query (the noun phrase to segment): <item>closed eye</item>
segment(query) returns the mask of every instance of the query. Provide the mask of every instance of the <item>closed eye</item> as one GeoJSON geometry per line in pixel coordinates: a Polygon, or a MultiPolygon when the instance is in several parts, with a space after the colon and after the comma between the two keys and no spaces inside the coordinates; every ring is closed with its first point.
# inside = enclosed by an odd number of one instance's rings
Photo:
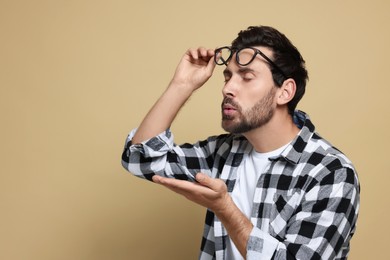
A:
{"type": "Polygon", "coordinates": [[[252,69],[248,67],[241,67],[238,72],[245,81],[249,81],[255,78],[256,76],[255,71],[252,69]]]}
{"type": "Polygon", "coordinates": [[[255,78],[255,76],[251,73],[246,73],[240,77],[244,78],[243,79],[243,80],[248,81],[249,81],[255,78]]]}
{"type": "MultiPolygon", "coordinates": [[[[248,67],[240,67],[237,73],[244,81],[250,81],[256,78],[256,74],[254,70],[248,67]]],[[[224,78],[225,83],[226,83],[232,78],[233,74],[230,70],[226,68],[223,72],[224,78]]]]}

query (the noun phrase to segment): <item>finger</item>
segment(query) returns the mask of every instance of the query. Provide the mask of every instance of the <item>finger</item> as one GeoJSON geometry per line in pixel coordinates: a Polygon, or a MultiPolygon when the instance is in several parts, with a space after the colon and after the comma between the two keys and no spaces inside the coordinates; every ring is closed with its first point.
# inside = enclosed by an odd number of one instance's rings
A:
{"type": "Polygon", "coordinates": [[[213,58],[214,56],[214,52],[212,57],[211,55],[209,62],[208,60],[207,68],[211,74],[212,74],[215,67],[216,67],[216,63],[215,63],[213,58]]]}
{"type": "Polygon", "coordinates": [[[200,184],[207,187],[212,188],[214,183],[214,179],[210,178],[210,177],[203,173],[199,172],[200,173],[197,173],[195,177],[199,184],[200,184]]]}
{"type": "Polygon", "coordinates": [[[159,184],[163,177],[162,177],[158,175],[156,175],[152,176],[153,183],[154,182],[159,184]]]}
{"type": "Polygon", "coordinates": [[[207,62],[214,56],[214,50],[212,49],[208,49],[203,47],[199,47],[198,50],[200,58],[207,62]]]}
{"type": "Polygon", "coordinates": [[[206,48],[202,47],[200,47],[199,46],[198,51],[201,57],[207,57],[208,56],[208,52],[206,48]]]}
{"type": "Polygon", "coordinates": [[[199,60],[201,60],[206,63],[204,64],[208,72],[209,70],[210,75],[211,75],[216,65],[213,58],[214,56],[214,50],[212,49],[207,49],[203,47],[199,47],[198,50],[199,60]]]}
{"type": "Polygon", "coordinates": [[[191,189],[195,184],[187,181],[164,177],[158,175],[154,175],[152,178],[152,179],[155,183],[160,184],[169,188],[176,188],[185,190],[187,189],[191,189]]]}
{"type": "Polygon", "coordinates": [[[215,55],[215,53],[214,49],[208,49],[207,52],[208,52],[208,56],[212,56],[211,57],[215,55]]]}
{"type": "Polygon", "coordinates": [[[174,179],[161,177],[154,177],[155,182],[176,193],[182,195],[188,199],[195,201],[195,200],[205,196],[208,197],[212,196],[216,193],[215,192],[209,188],[205,186],[200,185],[196,183],[189,182],[187,181],[174,179]]]}
{"type": "Polygon", "coordinates": [[[203,173],[197,173],[195,177],[199,184],[204,186],[216,192],[220,192],[224,190],[226,191],[227,189],[226,183],[223,181],[219,179],[214,179],[203,173]]]}
{"type": "Polygon", "coordinates": [[[209,58],[214,56],[214,50],[212,49],[207,49],[202,47],[201,49],[200,47],[200,52],[203,57],[205,57],[209,58]]]}
{"type": "Polygon", "coordinates": [[[200,48],[202,47],[195,49],[190,49],[187,51],[187,55],[189,59],[192,63],[199,64],[207,66],[210,59],[210,57],[206,55],[208,55],[208,51],[204,48],[200,48]]]}
{"type": "Polygon", "coordinates": [[[199,56],[198,49],[196,49],[192,48],[187,51],[188,56],[192,59],[196,59],[195,60],[199,58],[199,56]]]}

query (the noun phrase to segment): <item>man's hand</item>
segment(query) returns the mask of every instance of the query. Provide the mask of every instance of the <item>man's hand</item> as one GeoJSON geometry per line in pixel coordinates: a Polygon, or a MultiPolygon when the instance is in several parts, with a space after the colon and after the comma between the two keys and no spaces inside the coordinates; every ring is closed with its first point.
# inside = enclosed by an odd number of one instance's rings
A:
{"type": "Polygon", "coordinates": [[[192,91],[196,90],[200,87],[212,76],[214,68],[216,66],[213,59],[214,55],[214,50],[200,47],[196,49],[190,49],[186,51],[177,67],[173,78],[171,84],[182,86],[190,87],[192,91]]]}
{"type": "Polygon", "coordinates": [[[153,182],[158,183],[196,203],[212,210],[222,223],[242,256],[245,258],[246,254],[246,245],[253,226],[249,220],[239,209],[235,204],[228,193],[226,184],[221,179],[214,179],[202,173],[198,173],[196,176],[197,183],[158,176],[157,175],[153,176],[153,182]]]}
{"type": "Polygon", "coordinates": [[[153,181],[158,184],[160,184],[173,191],[200,205],[210,209],[216,214],[220,214],[224,212],[227,206],[229,208],[229,204],[233,202],[227,191],[226,184],[222,180],[218,179],[214,179],[202,173],[198,173],[196,176],[197,183],[169,178],[162,177],[157,175],[153,176],[153,181]]]}

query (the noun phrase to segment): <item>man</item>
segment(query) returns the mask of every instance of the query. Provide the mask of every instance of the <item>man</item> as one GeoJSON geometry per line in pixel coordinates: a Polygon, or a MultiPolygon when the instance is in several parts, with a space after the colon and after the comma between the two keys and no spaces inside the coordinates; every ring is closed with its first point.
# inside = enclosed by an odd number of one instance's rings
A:
{"type": "Polygon", "coordinates": [[[298,51],[284,35],[271,27],[257,26],[240,32],[230,47],[225,47],[214,50],[202,48],[188,50],[182,58],[168,87],[146,116],[140,126],[129,134],[122,157],[122,165],[135,175],[162,185],[207,208],[204,232],[199,259],[346,259],[349,251],[349,243],[355,229],[359,206],[359,183],[354,167],[347,157],[317,134],[308,116],[295,108],[305,92],[307,77],[304,60],[298,51]],[[206,140],[193,144],[175,145],[169,128],[178,112],[195,90],[201,87],[212,75],[216,64],[225,66],[222,108],[222,128],[229,133],[210,137],[206,140]]]}

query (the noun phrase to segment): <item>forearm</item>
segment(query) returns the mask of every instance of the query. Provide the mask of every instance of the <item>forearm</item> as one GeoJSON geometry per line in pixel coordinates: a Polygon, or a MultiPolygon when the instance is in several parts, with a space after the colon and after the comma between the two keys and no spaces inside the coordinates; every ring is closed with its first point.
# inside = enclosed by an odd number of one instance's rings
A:
{"type": "Polygon", "coordinates": [[[250,236],[253,226],[249,219],[243,214],[233,201],[229,195],[229,200],[224,210],[220,212],[215,213],[218,218],[226,229],[229,236],[232,240],[239,251],[244,258],[246,257],[247,245],[248,240],[250,236]]]}
{"type": "Polygon", "coordinates": [[[162,95],[157,101],[145,117],[142,122],[138,128],[136,133],[133,138],[132,143],[140,143],[157,135],[165,130],[169,128],[176,116],[180,109],[185,103],[193,92],[190,89],[171,82],[171,83],[162,95]]]}
{"type": "Polygon", "coordinates": [[[199,48],[197,49],[191,49],[187,51],[181,60],[176,70],[172,80],[165,92],[163,94],[148,113],[139,127],[137,132],[132,141],[132,143],[139,143],[148,139],[167,129],[172,123],[180,109],[185,103],[194,91],[203,85],[211,76],[215,66],[212,58],[214,54],[213,50],[209,49],[199,48]]]}

